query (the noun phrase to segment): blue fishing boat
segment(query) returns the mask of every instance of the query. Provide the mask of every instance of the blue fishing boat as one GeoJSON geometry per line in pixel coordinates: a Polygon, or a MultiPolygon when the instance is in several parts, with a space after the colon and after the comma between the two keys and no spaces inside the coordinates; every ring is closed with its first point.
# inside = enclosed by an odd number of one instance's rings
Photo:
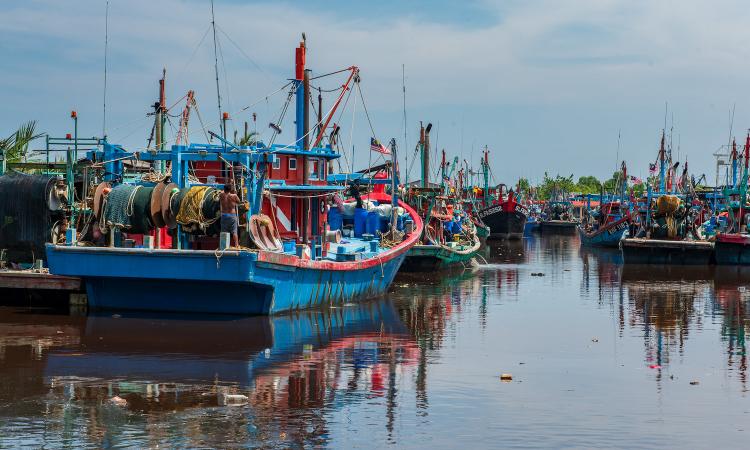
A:
{"type": "Polygon", "coordinates": [[[582,222],[578,225],[578,232],[583,246],[602,247],[618,247],[621,240],[627,234],[630,223],[630,211],[626,203],[627,185],[627,167],[623,160],[621,172],[622,176],[619,199],[606,198],[603,194],[598,196],[599,200],[599,207],[594,209],[591,206],[591,194],[587,195],[585,213],[582,218],[582,222]]]}
{"type": "MultiPolygon", "coordinates": [[[[382,206],[387,213],[385,230],[375,236],[361,232],[363,218],[359,207],[353,211],[354,233],[342,236],[341,224],[329,226],[329,211],[344,206],[335,204],[347,187],[328,182],[329,161],[338,157],[331,144],[321,145],[336,108],[317,121],[317,138],[309,145],[309,71],[305,69],[305,42],[296,51],[297,68],[289,98],[297,96],[296,141],[294,145],[265,145],[239,146],[212,132],[220,144],[177,144],[164,151],[132,152],[103,140],[101,148],[88,152],[88,157],[103,169],[103,179],[94,196],[93,217],[108,236],[109,245],[78,245],[75,228],[68,228],[65,245],[46,245],[50,273],[79,277],[84,282],[90,308],[230,314],[267,314],[361,300],[385,293],[410,248],[416,244],[423,230],[422,220],[414,210],[396,198],[396,174],[391,171],[391,194],[371,192],[364,199],[382,206]],[[246,205],[240,211],[241,230],[249,247],[228,247],[228,233],[222,233],[217,246],[219,209],[217,188],[232,183],[246,205]],[[170,182],[124,183],[126,159],[171,165],[170,182]],[[195,179],[195,170],[199,165],[220,167],[217,174],[195,179]],[[406,231],[398,224],[411,223],[406,231]]],[[[352,81],[358,82],[358,68],[352,67],[336,106],[352,81]]],[[[329,140],[336,134],[332,128],[329,140]]]]}
{"type": "Polygon", "coordinates": [[[585,246],[600,247],[618,247],[620,242],[627,232],[630,219],[629,213],[616,220],[607,224],[603,227],[587,231],[581,226],[578,227],[579,235],[581,240],[581,244],[585,246]]]}

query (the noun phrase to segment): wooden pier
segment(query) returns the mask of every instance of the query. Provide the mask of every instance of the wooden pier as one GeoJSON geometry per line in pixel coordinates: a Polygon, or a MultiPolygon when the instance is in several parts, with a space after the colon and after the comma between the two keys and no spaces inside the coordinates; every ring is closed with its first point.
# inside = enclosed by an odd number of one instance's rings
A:
{"type": "Polygon", "coordinates": [[[81,279],[74,277],[52,275],[47,272],[24,270],[0,270],[0,289],[18,289],[41,290],[51,290],[77,292],[81,289],[81,279]]]}

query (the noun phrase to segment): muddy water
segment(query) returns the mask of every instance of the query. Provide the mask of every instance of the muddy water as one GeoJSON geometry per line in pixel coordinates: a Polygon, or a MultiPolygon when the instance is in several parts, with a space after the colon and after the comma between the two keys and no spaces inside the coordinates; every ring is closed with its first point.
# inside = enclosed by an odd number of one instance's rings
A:
{"type": "Polygon", "coordinates": [[[576,238],[549,236],[487,249],[488,265],[470,271],[400,278],[387,298],[358,305],[273,318],[202,317],[128,314],[85,315],[78,313],[0,308],[0,447],[249,447],[420,448],[495,447],[746,448],[750,431],[746,344],[750,273],[737,270],[622,268],[617,251],[582,251],[576,238]],[[500,381],[503,372],[512,375],[512,381],[500,381]]]}

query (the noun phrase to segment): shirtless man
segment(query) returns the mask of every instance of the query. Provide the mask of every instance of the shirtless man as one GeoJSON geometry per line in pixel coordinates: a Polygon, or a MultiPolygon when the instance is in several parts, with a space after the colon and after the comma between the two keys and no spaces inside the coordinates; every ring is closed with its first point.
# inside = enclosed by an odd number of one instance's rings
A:
{"type": "Polygon", "coordinates": [[[240,202],[240,200],[236,193],[233,183],[225,184],[223,192],[220,194],[221,216],[220,223],[222,232],[227,232],[231,234],[231,247],[238,247],[238,219],[237,206],[240,202]]]}

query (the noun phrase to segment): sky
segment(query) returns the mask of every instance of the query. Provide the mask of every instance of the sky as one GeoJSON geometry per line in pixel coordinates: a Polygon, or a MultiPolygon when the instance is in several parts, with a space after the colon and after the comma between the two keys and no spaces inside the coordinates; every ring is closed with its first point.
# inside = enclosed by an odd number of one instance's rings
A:
{"type": "MultiPolygon", "coordinates": [[[[632,174],[645,176],[657,153],[661,129],[671,130],[674,157],[687,158],[692,172],[714,178],[714,152],[734,134],[743,142],[750,122],[746,85],[750,64],[750,9],[745,1],[560,0],[372,1],[315,0],[297,1],[215,0],[221,109],[231,114],[230,129],[242,129],[245,120],[267,140],[271,136],[267,123],[277,121],[287,93],[279,90],[294,73],[294,52],[303,31],[307,36],[308,64],[314,76],[355,65],[360,68],[362,99],[354,94],[337,120],[347,154],[353,151],[355,170],[370,163],[368,111],[376,137],[385,143],[393,136],[411,164],[420,121],[433,124],[432,146],[477,167],[482,148],[488,146],[494,182],[514,183],[520,176],[539,182],[545,173],[608,178],[624,158],[632,174]],[[404,141],[402,67],[405,72],[407,135],[404,141]]],[[[37,120],[39,130],[60,137],[71,131],[70,110],[78,111],[80,136],[102,136],[133,150],[143,150],[152,127],[151,106],[157,99],[162,67],[167,69],[167,102],[174,116],[181,112],[186,91],[194,89],[201,118],[208,129],[219,131],[210,0],[109,0],[109,21],[105,21],[106,0],[0,2],[0,136],[7,136],[24,121],[37,120]],[[106,113],[104,120],[105,22],[108,27],[106,113]]],[[[344,83],[346,73],[314,81],[323,89],[335,89],[344,83]]],[[[293,141],[293,112],[282,122],[282,142],[293,141]]],[[[190,129],[193,142],[206,141],[195,113],[190,129]]],[[[324,110],[331,108],[334,93],[325,95],[324,110]]],[[[410,180],[420,176],[412,167],[410,180]]]]}

